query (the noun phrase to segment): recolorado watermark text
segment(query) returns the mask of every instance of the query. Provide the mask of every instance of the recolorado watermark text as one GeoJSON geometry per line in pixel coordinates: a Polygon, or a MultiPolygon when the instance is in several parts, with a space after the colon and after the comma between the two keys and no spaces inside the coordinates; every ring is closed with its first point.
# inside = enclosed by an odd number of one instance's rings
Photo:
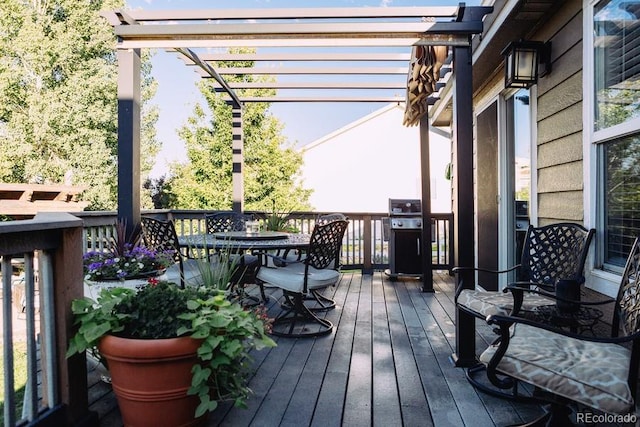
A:
{"type": "Polygon", "coordinates": [[[627,423],[631,423],[635,425],[637,421],[637,414],[627,414],[623,415],[611,414],[597,414],[589,412],[576,412],[576,422],[580,423],[591,424],[600,424],[627,423]]]}

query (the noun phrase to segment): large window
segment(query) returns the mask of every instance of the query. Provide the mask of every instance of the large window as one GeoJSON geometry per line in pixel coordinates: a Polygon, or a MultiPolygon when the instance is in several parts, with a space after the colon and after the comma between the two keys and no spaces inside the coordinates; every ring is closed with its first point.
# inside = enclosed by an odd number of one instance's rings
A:
{"type": "Polygon", "coordinates": [[[640,135],[635,135],[618,139],[603,145],[604,155],[604,198],[603,202],[605,214],[605,256],[604,263],[614,266],[623,266],[635,237],[640,234],[640,135]]]}
{"type": "Polygon", "coordinates": [[[595,101],[595,131],[626,122],[632,118],[640,116],[640,6],[640,1],[611,0],[599,2],[594,9],[594,38],[595,101]]]}
{"type": "Polygon", "coordinates": [[[594,121],[594,142],[599,143],[600,206],[600,225],[603,229],[601,260],[605,267],[621,267],[624,263],[633,240],[640,231],[640,1],[618,0],[593,2],[593,21],[594,121]]]}

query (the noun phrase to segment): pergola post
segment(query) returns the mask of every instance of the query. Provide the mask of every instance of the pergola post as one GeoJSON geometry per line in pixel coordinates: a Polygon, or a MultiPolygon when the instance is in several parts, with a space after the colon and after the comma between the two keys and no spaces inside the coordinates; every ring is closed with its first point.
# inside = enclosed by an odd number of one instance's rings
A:
{"type": "MultiPolygon", "coordinates": [[[[454,205],[454,223],[456,258],[456,265],[463,267],[471,267],[475,266],[474,251],[474,193],[473,170],[473,122],[472,61],[471,46],[454,48],[454,73],[455,78],[453,100],[454,172],[454,178],[456,182],[457,195],[454,205]]],[[[475,350],[475,318],[456,307],[456,351],[453,355],[453,360],[456,366],[470,366],[476,363],[475,350]]],[[[458,278],[465,287],[473,287],[475,274],[471,271],[458,274],[458,278]]]]}
{"type": "Polygon", "coordinates": [[[422,224],[421,253],[423,292],[433,292],[433,278],[431,238],[432,234],[431,225],[431,193],[430,152],[429,129],[429,118],[427,113],[420,118],[419,128],[420,144],[421,176],[422,224]]]}
{"type": "Polygon", "coordinates": [[[232,159],[233,163],[232,170],[232,210],[240,213],[244,211],[244,198],[243,163],[243,138],[242,115],[242,109],[240,104],[234,102],[232,105],[232,159]]]}
{"type": "Polygon", "coordinates": [[[118,219],[126,222],[128,234],[139,225],[140,219],[140,133],[141,78],[140,76],[141,66],[140,49],[119,49],[117,53],[118,63],[118,87],[117,91],[118,101],[118,219]]]}

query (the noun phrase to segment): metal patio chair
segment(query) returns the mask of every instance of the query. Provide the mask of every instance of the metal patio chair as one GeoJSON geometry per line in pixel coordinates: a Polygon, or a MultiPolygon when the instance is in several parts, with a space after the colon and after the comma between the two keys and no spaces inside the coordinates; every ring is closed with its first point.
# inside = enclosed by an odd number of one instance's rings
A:
{"type": "MultiPolygon", "coordinates": [[[[557,223],[540,227],[529,226],[526,233],[520,264],[505,270],[496,271],[479,268],[469,268],[457,267],[453,269],[456,274],[467,270],[481,271],[495,275],[497,281],[498,275],[515,271],[517,280],[502,291],[488,291],[480,289],[465,289],[462,279],[458,285],[455,296],[456,306],[462,310],[484,320],[490,315],[501,315],[522,316],[533,312],[538,307],[555,305],[557,300],[555,293],[555,285],[560,280],[568,280],[580,284],[584,283],[584,267],[591,240],[595,231],[574,223],[557,223]]],[[[488,393],[503,397],[520,399],[515,388],[511,395],[487,386],[473,377],[478,373],[484,371],[484,364],[479,364],[467,369],[467,377],[473,385],[488,393]]]]}
{"type": "Polygon", "coordinates": [[[499,326],[499,338],[497,343],[489,347],[480,357],[481,362],[487,366],[487,374],[492,383],[499,388],[511,388],[516,381],[528,383],[543,391],[537,395],[550,403],[550,409],[544,417],[527,425],[567,426],[572,425],[570,405],[585,413],[584,406],[600,412],[622,416],[631,414],[635,420],[635,404],[640,356],[640,240],[636,237],[628,257],[615,303],[610,338],[589,337],[568,332],[526,319],[512,316],[492,315],[487,320],[489,324],[499,326]]]}
{"type": "Polygon", "coordinates": [[[173,222],[160,220],[149,217],[142,217],[141,222],[143,242],[147,248],[159,251],[172,251],[176,264],[166,269],[166,274],[169,281],[179,281],[181,288],[184,288],[186,283],[200,275],[200,268],[197,260],[186,255],[181,252],[176,231],[173,222]]]}
{"type": "MultiPolygon", "coordinates": [[[[329,320],[319,317],[305,305],[304,301],[308,293],[318,293],[322,290],[337,283],[341,277],[336,260],[339,256],[343,237],[349,222],[342,220],[338,220],[322,224],[316,224],[311,235],[309,248],[302,260],[295,262],[288,262],[282,267],[273,267],[261,266],[256,277],[258,281],[282,289],[286,303],[282,305],[282,311],[274,320],[272,333],[277,336],[296,337],[305,337],[316,336],[330,333],[333,329],[333,325],[329,320]]],[[[272,254],[264,254],[273,258],[272,254]]]]}

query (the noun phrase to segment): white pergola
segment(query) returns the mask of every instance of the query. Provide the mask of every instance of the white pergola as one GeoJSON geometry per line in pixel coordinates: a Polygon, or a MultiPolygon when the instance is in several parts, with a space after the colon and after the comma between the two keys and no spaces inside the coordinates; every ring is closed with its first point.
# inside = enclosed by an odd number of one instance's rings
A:
{"type": "MultiPolygon", "coordinates": [[[[473,245],[468,244],[468,236],[473,236],[473,174],[471,37],[482,32],[484,16],[493,11],[492,7],[466,7],[462,4],[449,7],[399,7],[169,10],[162,11],[120,10],[104,12],[116,33],[119,69],[118,92],[118,122],[119,178],[118,214],[132,227],[140,222],[139,184],[140,180],[140,48],[157,48],[175,51],[204,78],[214,78],[218,90],[225,92],[233,109],[233,190],[234,210],[243,210],[242,153],[242,105],[249,102],[406,102],[405,125],[420,125],[423,218],[430,218],[429,123],[428,110],[437,100],[446,78],[453,78],[453,119],[454,151],[456,264],[466,266],[474,266],[473,245]],[[274,75],[269,81],[227,82],[226,75],[274,75]],[[240,89],[277,89],[277,95],[268,97],[243,96],[240,89]],[[225,67],[224,61],[253,61],[257,66],[247,68],[225,67]],[[226,50],[235,47],[256,48],[256,54],[232,54],[226,50]],[[296,90],[296,96],[284,94],[289,90],[296,90]]],[[[422,254],[431,253],[431,222],[423,221],[422,254]]],[[[431,258],[423,256],[424,291],[432,291],[431,258]]]]}

